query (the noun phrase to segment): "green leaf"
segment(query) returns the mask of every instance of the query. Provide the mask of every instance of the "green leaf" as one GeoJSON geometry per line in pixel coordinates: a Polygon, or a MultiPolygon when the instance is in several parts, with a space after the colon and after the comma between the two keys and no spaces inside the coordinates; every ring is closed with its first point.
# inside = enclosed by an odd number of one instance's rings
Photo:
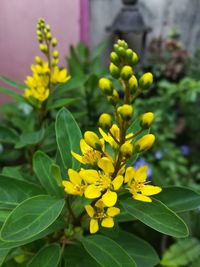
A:
{"type": "Polygon", "coordinates": [[[21,83],[17,81],[15,81],[9,78],[4,76],[0,76],[0,80],[11,86],[15,87],[16,88],[24,90],[26,87],[26,85],[21,83]]]}
{"type": "Polygon", "coordinates": [[[38,234],[28,239],[21,241],[4,241],[0,239],[0,249],[5,249],[18,247],[32,242],[39,239],[43,238],[64,228],[65,224],[66,223],[57,220],[51,225],[47,228],[38,234]]]}
{"type": "Polygon", "coordinates": [[[4,210],[0,210],[0,222],[4,222],[10,213],[12,211],[4,210]]]}
{"type": "Polygon", "coordinates": [[[188,239],[178,240],[178,242],[170,246],[167,251],[166,250],[161,261],[161,265],[164,266],[170,266],[168,267],[175,266],[191,266],[190,263],[195,261],[200,255],[200,242],[195,238],[186,238],[188,239]]]}
{"type": "Polygon", "coordinates": [[[77,160],[72,157],[71,152],[72,151],[77,152],[75,153],[80,153],[80,140],[82,136],[81,132],[77,124],[72,115],[67,109],[63,108],[58,113],[56,120],[56,137],[58,146],[63,163],[65,167],[65,168],[69,168],[78,169],[79,168],[81,164],[77,160]]]}
{"type": "Polygon", "coordinates": [[[8,89],[0,86],[0,93],[2,93],[9,96],[13,97],[15,100],[20,101],[25,101],[23,96],[22,95],[18,93],[13,90],[8,89]]]}
{"type": "Polygon", "coordinates": [[[147,203],[135,200],[129,198],[121,202],[122,205],[125,209],[129,213],[134,216],[145,224],[159,232],[172,236],[177,237],[185,237],[188,235],[188,231],[187,227],[181,218],[179,217],[171,210],[169,208],[159,201],[154,199],[152,203],[147,203]]]}
{"type": "Polygon", "coordinates": [[[3,263],[10,250],[11,249],[0,249],[0,265],[1,267],[3,263]]]}
{"type": "Polygon", "coordinates": [[[73,245],[67,246],[64,252],[64,257],[65,267],[84,267],[82,266],[89,267],[98,267],[102,266],[98,264],[86,251],[81,244],[75,244],[73,245]]]}
{"type": "Polygon", "coordinates": [[[23,176],[23,175],[21,171],[21,166],[6,166],[4,167],[3,167],[2,171],[2,175],[8,176],[12,178],[18,179],[19,180],[23,180],[23,181],[27,179],[23,176]]]}
{"type": "Polygon", "coordinates": [[[38,266],[47,267],[57,267],[59,263],[60,260],[61,250],[60,246],[57,244],[51,244],[41,249],[33,258],[27,265],[27,267],[40,267],[38,266]]]}
{"type": "Polygon", "coordinates": [[[186,211],[193,210],[199,207],[200,207],[200,194],[199,194],[192,190],[188,188],[182,187],[176,187],[172,186],[174,187],[169,187],[163,188],[163,191],[159,194],[154,197],[159,200],[166,205],[171,209],[176,212],[181,212],[186,211]]]}
{"type": "Polygon", "coordinates": [[[45,132],[44,128],[42,128],[38,131],[32,132],[26,132],[21,134],[20,139],[15,146],[15,148],[21,148],[25,146],[34,145],[40,143],[44,137],[45,132]]]}
{"type": "Polygon", "coordinates": [[[150,245],[145,241],[138,237],[134,235],[124,231],[115,229],[115,233],[112,237],[112,239],[126,251],[133,259],[138,267],[152,267],[159,263],[159,258],[156,252],[151,245],[150,245]]]}
{"type": "Polygon", "coordinates": [[[13,178],[1,175],[0,176],[0,204],[4,205],[8,205],[12,208],[19,204],[28,198],[39,195],[40,194],[44,194],[44,191],[38,186],[32,183],[27,182],[23,181],[13,178]]]}
{"type": "Polygon", "coordinates": [[[19,137],[18,133],[14,130],[5,126],[1,125],[0,128],[0,142],[5,143],[15,144],[19,139],[19,137]]]}
{"type": "Polygon", "coordinates": [[[134,261],[128,254],[124,249],[115,242],[109,238],[101,235],[93,235],[95,236],[90,236],[83,238],[80,240],[88,253],[102,266],[107,267],[116,266],[123,267],[121,266],[132,267],[136,267],[136,263],[134,261]]]}
{"type": "Polygon", "coordinates": [[[63,181],[60,168],[58,165],[54,164],[52,164],[51,167],[51,173],[54,178],[56,181],[58,186],[62,187],[62,183],[63,181]]]}
{"type": "Polygon", "coordinates": [[[51,172],[51,169],[54,163],[53,162],[46,154],[41,151],[37,151],[34,155],[33,160],[33,168],[40,182],[47,193],[53,196],[63,197],[64,195],[64,190],[60,187],[58,185],[56,181],[51,172]]]}
{"type": "Polygon", "coordinates": [[[50,110],[60,108],[66,106],[68,106],[75,103],[81,99],[79,98],[65,98],[63,99],[59,99],[47,104],[47,110],[50,110]]]}
{"type": "Polygon", "coordinates": [[[26,200],[17,206],[10,214],[3,225],[1,231],[1,238],[5,241],[22,241],[33,237],[43,231],[55,221],[61,212],[63,208],[64,204],[64,199],[57,199],[50,196],[44,195],[33,197],[26,200]]]}

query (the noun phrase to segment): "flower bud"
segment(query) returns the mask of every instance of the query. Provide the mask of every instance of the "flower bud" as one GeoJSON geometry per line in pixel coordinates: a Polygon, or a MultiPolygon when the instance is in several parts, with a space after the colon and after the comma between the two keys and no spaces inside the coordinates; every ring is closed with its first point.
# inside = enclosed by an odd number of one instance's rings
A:
{"type": "Polygon", "coordinates": [[[43,44],[40,44],[39,47],[42,52],[46,53],[48,50],[48,49],[47,45],[43,44]]]}
{"type": "Polygon", "coordinates": [[[140,84],[141,89],[145,90],[147,89],[152,85],[153,81],[153,75],[149,72],[144,74],[143,74],[139,81],[139,86],[140,84]]]}
{"type": "Polygon", "coordinates": [[[132,68],[133,67],[131,67],[127,65],[123,67],[120,74],[122,79],[125,80],[131,79],[130,78],[132,75],[132,70],[133,72],[132,68]]]}
{"type": "Polygon", "coordinates": [[[131,92],[134,93],[137,91],[138,87],[138,83],[137,78],[133,75],[132,75],[128,82],[129,86],[131,92]]]}
{"type": "Polygon", "coordinates": [[[112,76],[113,77],[117,79],[119,78],[120,74],[120,70],[119,69],[115,64],[111,63],[110,64],[109,69],[110,73],[112,76]]]}
{"type": "Polygon", "coordinates": [[[132,61],[133,53],[132,49],[127,49],[126,52],[126,58],[129,63],[133,62],[132,61]]]}
{"type": "Polygon", "coordinates": [[[39,30],[36,31],[37,36],[42,36],[42,32],[39,30]]]}
{"type": "Polygon", "coordinates": [[[101,114],[101,115],[99,119],[99,123],[102,128],[109,129],[111,127],[112,123],[112,116],[106,113],[105,113],[101,114]]]}
{"type": "Polygon", "coordinates": [[[99,88],[106,94],[111,95],[113,91],[113,87],[112,83],[109,79],[105,78],[101,78],[99,81],[99,88]]]}
{"type": "Polygon", "coordinates": [[[84,139],[87,144],[91,147],[97,150],[101,150],[102,146],[102,144],[99,138],[96,133],[95,133],[91,131],[86,131],[84,134],[84,139]]]}
{"type": "Polygon", "coordinates": [[[53,50],[53,56],[56,60],[59,56],[59,53],[56,49],[54,52],[53,50]]]}
{"type": "Polygon", "coordinates": [[[36,56],[35,58],[35,62],[40,65],[42,64],[42,59],[40,57],[36,56]]]}
{"type": "Polygon", "coordinates": [[[41,36],[37,36],[37,39],[39,43],[43,42],[43,37],[41,36]]]}
{"type": "Polygon", "coordinates": [[[51,42],[53,47],[55,47],[57,44],[57,39],[55,38],[53,38],[51,42]]]}
{"type": "Polygon", "coordinates": [[[112,95],[107,97],[108,100],[111,104],[116,105],[118,103],[119,99],[119,95],[117,91],[117,89],[116,91],[114,88],[113,93],[112,95]]]}
{"type": "Polygon", "coordinates": [[[149,112],[142,114],[140,117],[140,124],[143,129],[146,129],[150,127],[151,126],[154,119],[154,113],[150,112],[149,112]]]}
{"type": "Polygon", "coordinates": [[[52,38],[52,36],[50,32],[47,32],[46,34],[46,38],[49,40],[53,39],[52,38]]]}
{"type": "Polygon", "coordinates": [[[125,143],[121,146],[120,151],[123,157],[124,156],[126,158],[130,158],[132,156],[133,152],[133,145],[130,143],[127,142],[125,143]]]}
{"type": "Polygon", "coordinates": [[[137,54],[134,52],[133,53],[131,63],[132,66],[135,66],[138,62],[139,59],[137,54]]]}
{"type": "Polygon", "coordinates": [[[149,150],[153,145],[155,141],[155,136],[152,134],[147,134],[143,136],[143,137],[136,141],[136,144],[135,142],[134,146],[136,150],[136,151],[141,152],[149,150]]]}
{"type": "Polygon", "coordinates": [[[123,47],[119,47],[116,52],[117,53],[119,57],[124,57],[125,55],[125,49],[123,47]]]}
{"type": "Polygon", "coordinates": [[[132,118],[133,112],[133,107],[131,105],[125,104],[123,105],[119,107],[118,107],[117,111],[120,116],[121,114],[121,117],[125,120],[130,120],[132,118]]]}
{"type": "Polygon", "coordinates": [[[116,65],[117,65],[121,62],[120,61],[119,57],[116,52],[111,52],[110,57],[110,61],[116,65]]]}
{"type": "Polygon", "coordinates": [[[128,44],[123,40],[118,40],[117,43],[120,47],[122,47],[126,49],[128,48],[128,44]]]}

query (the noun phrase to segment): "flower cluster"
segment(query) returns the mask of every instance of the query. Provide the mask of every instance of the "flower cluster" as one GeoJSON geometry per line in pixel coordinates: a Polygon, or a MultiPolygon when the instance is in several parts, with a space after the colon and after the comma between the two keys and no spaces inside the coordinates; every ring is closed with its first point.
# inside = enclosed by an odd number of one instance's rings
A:
{"type": "Polygon", "coordinates": [[[69,180],[62,183],[67,194],[78,195],[91,200],[91,205],[86,205],[85,209],[90,218],[90,232],[94,233],[98,231],[100,222],[102,227],[114,227],[114,222],[113,217],[120,213],[120,209],[116,207],[119,195],[125,192],[130,192],[133,198],[138,201],[151,202],[151,196],[160,192],[161,188],[153,185],[149,185],[147,179],[147,171],[148,167],[145,165],[135,170],[130,164],[135,156],[150,149],[153,145],[155,140],[155,136],[149,133],[151,125],[154,119],[154,114],[150,112],[145,113],[135,118],[133,105],[136,99],[142,92],[150,87],[153,81],[152,73],[145,73],[138,81],[133,72],[133,68],[138,60],[137,55],[130,49],[125,41],[119,40],[114,46],[114,50],[109,57],[111,61],[109,70],[112,78],[101,78],[99,81],[99,86],[106,96],[108,101],[113,105],[113,115],[105,113],[101,114],[99,121],[100,126],[99,130],[99,134],[91,131],[86,131],[83,138],[80,143],[80,146],[82,154],[80,155],[72,151],[72,156],[82,163],[83,167],[79,170],[68,169],[69,180]],[[113,77],[119,81],[124,92],[124,99],[120,100],[118,90],[114,88],[113,77]],[[131,125],[138,124],[138,129],[133,131],[131,125]]]}
{"type": "Polygon", "coordinates": [[[50,92],[55,84],[59,83],[63,83],[70,79],[70,77],[67,73],[67,70],[65,69],[60,70],[58,66],[59,58],[59,54],[55,47],[57,46],[57,42],[56,38],[52,38],[50,26],[45,23],[44,19],[39,19],[37,26],[37,34],[39,45],[40,50],[46,57],[47,61],[45,61],[38,56],[35,58],[36,64],[31,66],[32,76],[27,76],[25,83],[28,87],[25,91],[24,96],[32,103],[34,103],[34,99],[40,103],[48,99],[50,92]]]}

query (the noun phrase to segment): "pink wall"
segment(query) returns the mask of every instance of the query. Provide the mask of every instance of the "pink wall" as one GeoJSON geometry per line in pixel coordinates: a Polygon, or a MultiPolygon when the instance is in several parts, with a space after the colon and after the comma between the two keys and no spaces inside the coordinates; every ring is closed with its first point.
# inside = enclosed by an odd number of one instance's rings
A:
{"type": "MultiPolygon", "coordinates": [[[[31,73],[30,70],[30,66],[34,61],[34,57],[41,54],[38,49],[38,45],[36,35],[36,25],[38,17],[44,17],[46,22],[51,25],[52,33],[58,40],[58,49],[60,53],[60,59],[61,57],[60,65],[65,65],[65,61],[64,58],[68,52],[69,46],[71,44],[76,44],[80,38],[80,27],[79,23],[80,17],[80,5],[79,0],[8,0],[1,0],[0,3],[0,75],[4,75],[23,82],[26,76],[31,73]]],[[[0,94],[0,103],[4,100],[2,94],[0,94]]]]}

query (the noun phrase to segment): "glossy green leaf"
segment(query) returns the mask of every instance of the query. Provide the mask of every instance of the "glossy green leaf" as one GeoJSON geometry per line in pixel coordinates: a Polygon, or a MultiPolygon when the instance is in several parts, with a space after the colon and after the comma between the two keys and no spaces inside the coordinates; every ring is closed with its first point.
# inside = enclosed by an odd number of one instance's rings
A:
{"type": "Polygon", "coordinates": [[[63,208],[64,204],[64,199],[57,199],[53,197],[45,195],[35,196],[24,201],[13,210],[8,217],[2,227],[1,232],[1,238],[6,241],[22,241],[33,237],[43,231],[55,221],[61,212],[63,208]]]}
{"type": "Polygon", "coordinates": [[[1,125],[0,126],[0,142],[5,143],[15,144],[19,139],[19,137],[18,133],[14,130],[5,126],[1,125]]]}
{"type": "Polygon", "coordinates": [[[23,175],[21,171],[21,166],[6,166],[4,167],[3,167],[2,171],[2,175],[12,177],[10,178],[14,178],[20,180],[27,181],[27,180],[23,175]]]}
{"type": "Polygon", "coordinates": [[[34,145],[40,143],[44,137],[45,132],[44,128],[42,128],[38,131],[32,132],[26,132],[21,134],[20,139],[15,146],[15,148],[21,148],[25,146],[32,145],[34,145]]]}
{"type": "Polygon", "coordinates": [[[129,213],[134,216],[145,224],[159,232],[172,236],[177,237],[185,237],[188,235],[188,231],[187,227],[181,218],[176,215],[175,213],[162,203],[159,201],[154,199],[153,202],[149,203],[138,201],[129,198],[121,202],[122,205],[125,209],[129,213]]]}
{"type": "Polygon", "coordinates": [[[42,194],[44,194],[44,191],[38,186],[32,183],[27,182],[23,181],[13,178],[1,175],[0,176],[0,204],[5,205],[9,205],[10,207],[14,207],[23,201],[31,197],[36,196],[42,194]]]}
{"type": "Polygon", "coordinates": [[[158,264],[160,260],[155,250],[145,241],[130,233],[120,230],[116,231],[115,236],[111,238],[126,251],[133,259],[138,267],[152,267],[158,264]]]}
{"type": "Polygon", "coordinates": [[[13,87],[24,90],[26,87],[26,85],[21,83],[17,81],[15,81],[9,78],[4,76],[0,76],[0,80],[13,87]]]}
{"type": "Polygon", "coordinates": [[[66,106],[68,106],[75,103],[81,99],[77,98],[65,98],[63,99],[59,99],[47,104],[47,110],[50,110],[60,108],[66,106]]]}
{"type": "Polygon", "coordinates": [[[7,218],[9,215],[11,211],[7,210],[0,210],[0,222],[4,222],[7,218]]]}
{"type": "Polygon", "coordinates": [[[86,251],[80,244],[76,244],[68,246],[67,246],[64,252],[63,258],[64,256],[65,267],[82,267],[84,266],[89,267],[98,267],[102,266],[98,264],[86,251]]]}
{"type": "Polygon", "coordinates": [[[76,122],[71,114],[67,109],[63,108],[58,113],[56,120],[56,137],[58,146],[63,163],[66,169],[67,168],[72,168],[76,169],[80,167],[80,162],[73,158],[71,154],[71,150],[77,153],[80,153],[80,140],[82,136],[81,132],[76,122]]]}
{"type": "Polygon", "coordinates": [[[46,236],[56,232],[64,228],[65,226],[65,222],[57,220],[47,228],[38,234],[33,237],[30,238],[22,241],[4,241],[0,239],[0,249],[5,249],[18,247],[32,242],[39,239],[46,237],[46,236]]]}
{"type": "Polygon", "coordinates": [[[24,97],[22,95],[18,93],[13,90],[5,88],[0,86],[0,93],[2,93],[8,96],[10,96],[14,98],[15,100],[20,101],[24,101],[24,97]]]}
{"type": "Polygon", "coordinates": [[[53,196],[60,196],[60,197],[64,196],[64,190],[60,187],[58,185],[56,181],[51,172],[51,169],[54,163],[53,162],[46,154],[41,151],[37,151],[34,155],[33,160],[33,168],[40,182],[47,193],[53,196]]]}
{"type": "Polygon", "coordinates": [[[27,267],[40,267],[38,266],[45,267],[57,267],[59,263],[60,260],[61,250],[60,246],[57,244],[51,244],[41,249],[33,258],[27,265],[27,267]]]}
{"type": "Polygon", "coordinates": [[[100,235],[92,235],[94,236],[89,236],[84,238],[80,240],[88,253],[102,266],[107,267],[116,266],[120,267],[124,266],[129,267],[136,267],[136,263],[134,261],[129,255],[121,246],[111,239],[107,237],[100,235]]]}
{"type": "Polygon", "coordinates": [[[193,210],[199,207],[200,207],[200,194],[199,194],[192,190],[188,188],[182,187],[176,187],[172,186],[174,187],[169,187],[163,188],[163,191],[159,194],[154,197],[159,200],[166,205],[171,209],[176,212],[181,212],[186,211],[193,210]]]}
{"type": "Polygon", "coordinates": [[[0,249],[0,265],[1,267],[3,263],[10,250],[11,249],[0,249]]]}

